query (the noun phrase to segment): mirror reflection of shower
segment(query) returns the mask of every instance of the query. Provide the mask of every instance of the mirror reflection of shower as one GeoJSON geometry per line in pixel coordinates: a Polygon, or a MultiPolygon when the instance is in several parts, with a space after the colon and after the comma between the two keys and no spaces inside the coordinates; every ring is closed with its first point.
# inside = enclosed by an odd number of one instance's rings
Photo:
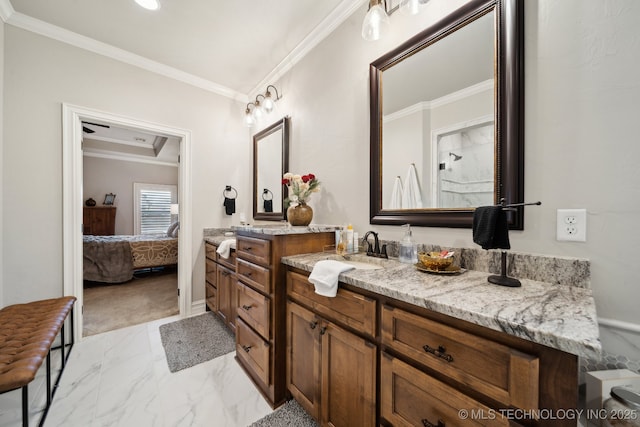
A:
{"type": "Polygon", "coordinates": [[[433,132],[433,160],[437,174],[432,178],[432,205],[441,208],[460,206],[474,207],[493,204],[494,159],[494,121],[481,118],[475,121],[466,122],[433,132]]]}

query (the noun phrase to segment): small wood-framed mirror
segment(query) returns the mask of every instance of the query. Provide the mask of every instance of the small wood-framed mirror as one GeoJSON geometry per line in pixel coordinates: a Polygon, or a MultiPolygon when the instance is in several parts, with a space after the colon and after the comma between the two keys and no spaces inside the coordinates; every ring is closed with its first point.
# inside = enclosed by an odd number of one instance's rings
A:
{"type": "MultiPolygon", "coordinates": [[[[507,204],[524,202],[524,37],[523,0],[471,0],[457,10],[373,62],[370,67],[370,223],[375,224],[432,226],[443,227],[471,227],[474,209],[479,206],[497,204],[503,197],[507,204]]],[[[510,229],[522,229],[524,221],[523,207],[508,212],[510,229]]]]}
{"type": "Polygon", "coordinates": [[[286,219],[286,213],[284,207],[284,200],[287,196],[286,186],[282,185],[282,177],[288,169],[289,149],[289,138],[290,118],[287,116],[254,135],[253,144],[253,218],[257,220],[268,220],[277,221],[286,219]]]}

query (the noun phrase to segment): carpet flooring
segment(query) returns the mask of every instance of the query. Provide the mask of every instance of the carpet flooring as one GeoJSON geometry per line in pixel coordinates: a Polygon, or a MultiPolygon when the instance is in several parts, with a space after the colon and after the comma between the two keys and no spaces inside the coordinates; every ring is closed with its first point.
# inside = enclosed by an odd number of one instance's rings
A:
{"type": "Polygon", "coordinates": [[[138,274],[131,281],[120,284],[100,284],[93,282],[85,282],[84,291],[83,337],[147,322],[179,314],[177,287],[177,272],[173,270],[155,272],[138,274]]]}
{"type": "Polygon", "coordinates": [[[291,399],[285,403],[272,413],[253,423],[250,427],[319,427],[319,425],[295,400],[291,399]]]}
{"type": "Polygon", "coordinates": [[[165,350],[166,357],[170,372],[176,372],[207,361],[235,350],[235,337],[219,318],[211,311],[206,313],[160,326],[161,341],[165,350]]]}

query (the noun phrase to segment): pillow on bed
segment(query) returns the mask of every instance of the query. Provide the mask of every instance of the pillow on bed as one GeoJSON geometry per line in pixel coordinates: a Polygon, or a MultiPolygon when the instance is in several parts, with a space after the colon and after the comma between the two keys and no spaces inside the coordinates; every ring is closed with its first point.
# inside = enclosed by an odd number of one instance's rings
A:
{"type": "Polygon", "coordinates": [[[167,231],[167,236],[169,237],[176,238],[178,237],[179,227],[179,221],[176,221],[170,225],[167,231]]]}

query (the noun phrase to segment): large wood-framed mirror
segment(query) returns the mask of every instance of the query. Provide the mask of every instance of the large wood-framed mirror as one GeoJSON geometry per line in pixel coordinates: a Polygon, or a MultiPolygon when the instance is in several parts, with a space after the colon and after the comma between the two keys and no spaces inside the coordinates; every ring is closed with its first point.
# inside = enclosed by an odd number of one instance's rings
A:
{"type": "MultiPolygon", "coordinates": [[[[497,204],[503,198],[507,204],[524,202],[524,51],[524,29],[523,0],[473,0],[370,64],[370,223],[375,224],[406,224],[443,227],[472,227],[473,210],[479,206],[497,204]]],[[[523,207],[508,212],[510,229],[522,229],[524,221],[523,207]]]]}
{"type": "Polygon", "coordinates": [[[282,185],[282,177],[288,169],[289,149],[289,133],[290,121],[289,117],[285,117],[254,135],[253,144],[253,218],[260,220],[270,220],[277,221],[286,219],[286,209],[284,209],[284,200],[287,196],[286,186],[282,185]]]}

